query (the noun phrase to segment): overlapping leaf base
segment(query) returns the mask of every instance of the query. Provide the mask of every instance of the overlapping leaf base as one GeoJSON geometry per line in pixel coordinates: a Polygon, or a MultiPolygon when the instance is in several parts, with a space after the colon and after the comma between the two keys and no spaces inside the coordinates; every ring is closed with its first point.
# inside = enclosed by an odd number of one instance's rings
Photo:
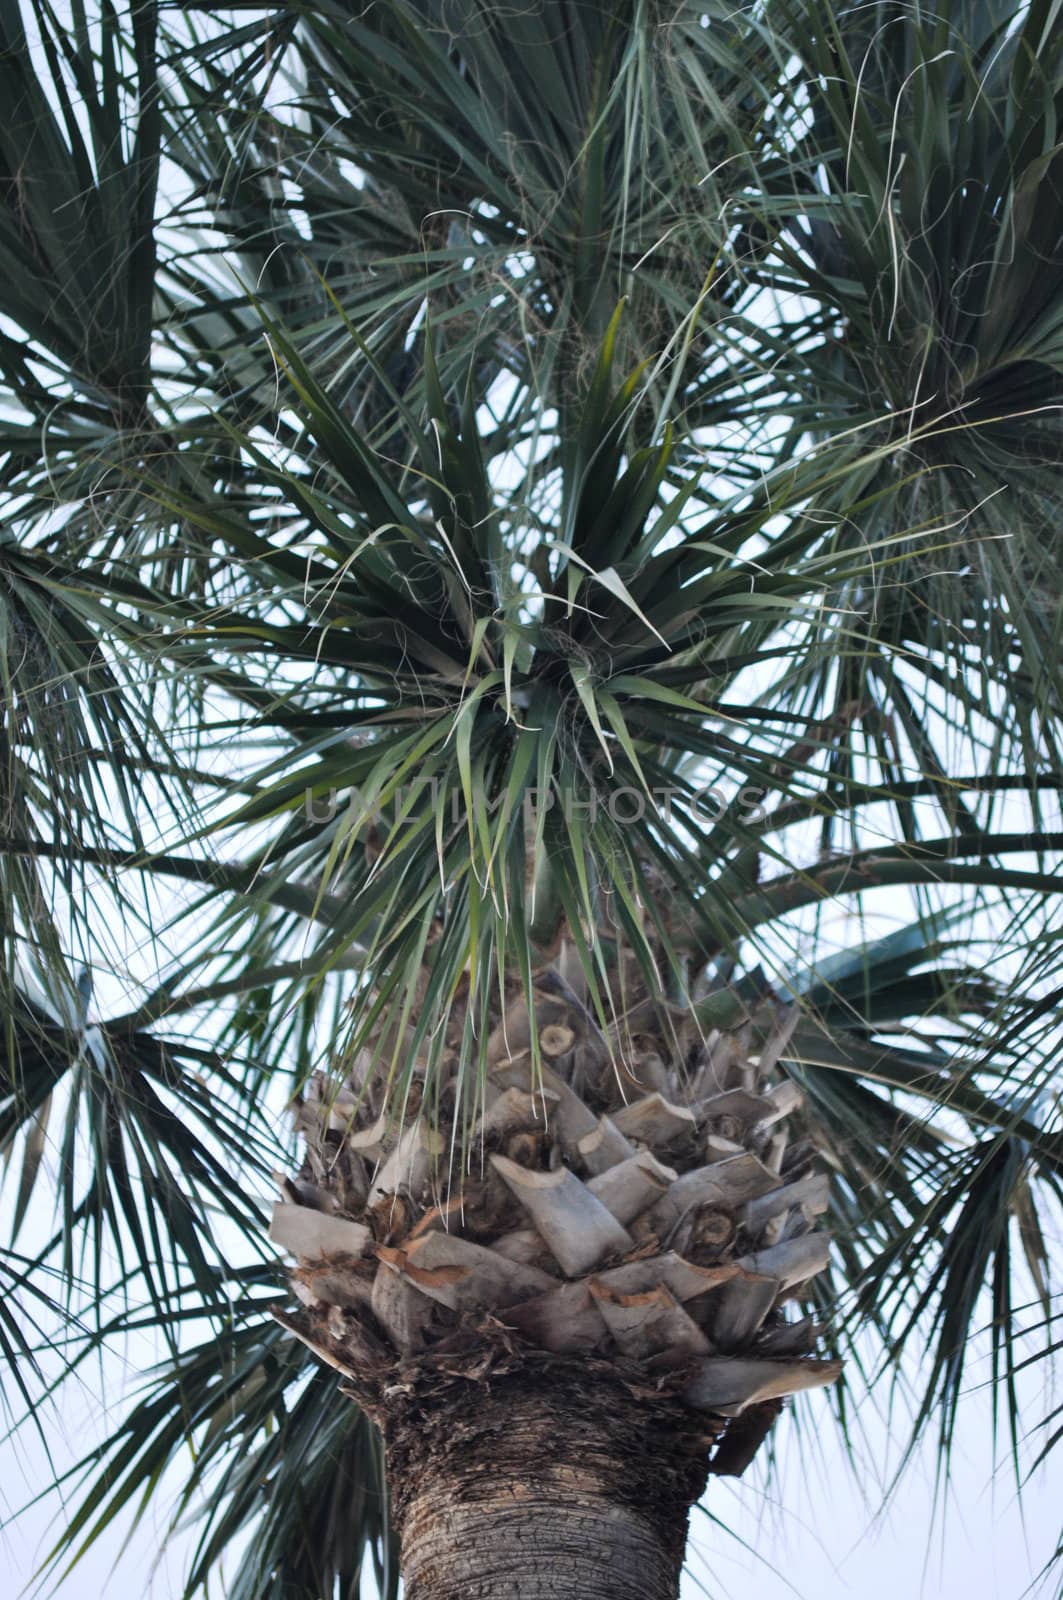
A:
{"type": "Polygon", "coordinates": [[[487,1042],[488,1074],[480,1118],[464,1139],[441,1107],[434,1126],[424,1111],[400,1127],[376,1109],[368,1053],[338,1093],[319,1079],[297,1109],[307,1148],[303,1169],[275,1210],[271,1237],[298,1259],[291,1280],[305,1311],[281,1321],[346,1376],[353,1394],[379,1417],[392,1396],[411,1394],[437,1374],[475,1376],[523,1363],[613,1365],[626,1383],[678,1398],[704,1419],[703,1436],[714,1443],[711,1471],[743,1471],[786,1395],[832,1382],[840,1364],[812,1356],[816,1329],[810,1319],[787,1320],[785,1307],[828,1262],[828,1236],[813,1225],[827,1207],[828,1178],[814,1170],[811,1142],[788,1136],[800,1110],[801,1092],[779,1067],[796,1011],[761,999],[729,1032],[687,1037],[672,1025],[669,1006],[644,999],[605,1036],[559,971],[539,974],[533,1015],[539,1050],[534,1053],[528,1006],[515,998],[487,1042]]]}

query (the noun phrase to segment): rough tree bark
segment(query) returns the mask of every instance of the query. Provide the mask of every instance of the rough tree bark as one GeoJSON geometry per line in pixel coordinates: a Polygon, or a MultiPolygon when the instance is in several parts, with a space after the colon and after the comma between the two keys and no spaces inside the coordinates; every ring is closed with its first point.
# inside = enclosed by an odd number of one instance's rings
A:
{"type": "Polygon", "coordinates": [[[392,1400],[381,1417],[386,1441],[392,1507],[399,1533],[406,1600],[676,1600],[691,1507],[705,1489],[708,1435],[682,1403],[606,1374],[551,1365],[494,1376],[486,1384],[457,1378],[432,1387],[432,1395],[392,1400]]]}

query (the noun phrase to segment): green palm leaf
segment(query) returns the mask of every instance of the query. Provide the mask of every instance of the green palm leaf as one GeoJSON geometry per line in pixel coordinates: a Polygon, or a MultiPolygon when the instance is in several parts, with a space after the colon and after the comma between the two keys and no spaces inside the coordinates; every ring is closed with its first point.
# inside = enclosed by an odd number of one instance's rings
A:
{"type": "MultiPolygon", "coordinates": [[[[268,1175],[292,1164],[283,1115],[438,1117],[451,1134],[441,1172],[463,1171],[487,1096],[493,1021],[507,1006],[560,995],[611,1062],[650,1013],[691,1082],[714,1029],[766,1051],[805,1102],[792,1171],[816,1157],[832,1172],[830,1285],[801,1293],[853,1370],[914,1387],[912,1439],[933,1427],[946,1469],[979,1336],[1014,1467],[1022,1468],[1018,1376],[1058,1346],[1047,1257],[1063,1175],[1057,1060],[1060,859],[1059,498],[1063,269],[1058,5],[725,8],[532,4],[515,13],[470,0],[163,8],[58,15],[38,0],[4,9],[0,127],[0,482],[6,529],[0,552],[0,915],[4,945],[0,1146],[10,1163],[13,1236],[0,1336],[28,1416],[88,1359],[146,1332],[166,1353],[110,1438],[74,1470],[78,1501],[50,1556],[54,1572],[170,1485],[173,1525],[202,1520],[186,1592],[223,1580],[234,1597],[355,1596],[370,1564],[388,1596],[399,1582],[378,1437],[304,1348],[263,1228],[268,1175]],[[38,1366],[48,1317],[67,1319],[60,1376],[38,1366]],[[135,971],[102,956],[140,928],[150,945],[135,971]],[[792,1033],[771,1045],[776,1008],[790,1001],[792,1033]]],[[[836,1408],[850,1434],[859,1408],[854,1380],[836,1408]]],[[[1060,1436],[1049,1406],[1036,1446],[1046,1456],[1060,1436]]],[[[532,1072],[550,1067],[531,1028],[532,1072]]]]}

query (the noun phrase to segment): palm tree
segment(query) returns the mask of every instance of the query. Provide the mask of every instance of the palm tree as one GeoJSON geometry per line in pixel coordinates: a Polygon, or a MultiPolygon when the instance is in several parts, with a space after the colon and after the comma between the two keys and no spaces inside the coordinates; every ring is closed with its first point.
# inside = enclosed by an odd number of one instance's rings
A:
{"type": "Polygon", "coordinates": [[[818,1389],[853,1430],[866,1384],[917,1381],[913,1437],[935,1422],[945,1468],[973,1335],[983,1326],[1016,1467],[1027,1435],[1016,1375],[1055,1346],[1045,1238],[1063,1171],[1055,1062],[1063,972],[1058,935],[1063,334],[1063,37],[1057,0],[808,6],[449,0],[56,10],[32,0],[0,10],[0,353],[4,390],[2,973],[6,1044],[0,1142],[18,1174],[0,1331],[29,1418],[97,1353],[148,1329],[164,1357],[110,1439],[75,1468],[81,1494],[49,1559],[62,1564],[181,1468],[174,1519],[202,1518],[188,1594],[226,1565],[232,1600],[353,1598],[369,1561],[387,1595],[444,1596],[675,1596],[691,1507],[710,1476],[745,1471],[791,1395],[818,1389]],[[44,1248],[18,1246],[50,1170],[60,1199],[44,1248]],[[58,1370],[35,1330],[57,1316],[66,1328],[58,1370]]]}

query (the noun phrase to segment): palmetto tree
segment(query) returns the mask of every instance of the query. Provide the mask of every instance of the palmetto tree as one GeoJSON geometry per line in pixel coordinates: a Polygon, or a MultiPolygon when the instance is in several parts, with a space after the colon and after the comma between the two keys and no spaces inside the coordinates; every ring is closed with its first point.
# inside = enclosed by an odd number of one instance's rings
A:
{"type": "Polygon", "coordinates": [[[1058,0],[809,6],[457,0],[69,9],[0,6],[0,269],[4,530],[0,551],[4,1069],[0,1130],[16,1198],[0,1325],[23,1405],[44,1424],[46,1388],[137,1329],[155,1333],[163,1360],[109,1442],[84,1461],[57,1563],[182,1470],[176,1514],[203,1518],[188,1592],[224,1566],[234,1599],[354,1597],[370,1557],[388,1594],[448,1596],[675,1595],[690,1508],[710,1475],[743,1472],[791,1393],[824,1387],[845,1428],[857,1425],[862,1378],[916,1383],[915,1433],[936,1420],[945,1464],[971,1336],[983,1327],[1012,1444],[1049,1449],[1059,1418],[1020,1415],[1016,1375],[1055,1346],[1045,1245],[1063,1174],[1055,1060],[1058,1039],[1063,395],[1063,37],[1058,0]],[[18,1238],[28,1212],[47,1217],[44,1174],[57,1180],[54,1237],[27,1255],[18,1238]],[[67,1318],[61,1373],[40,1366],[38,1322],[67,1318]],[[144,989],[119,984],[138,940],[151,950],[144,989]]]}

